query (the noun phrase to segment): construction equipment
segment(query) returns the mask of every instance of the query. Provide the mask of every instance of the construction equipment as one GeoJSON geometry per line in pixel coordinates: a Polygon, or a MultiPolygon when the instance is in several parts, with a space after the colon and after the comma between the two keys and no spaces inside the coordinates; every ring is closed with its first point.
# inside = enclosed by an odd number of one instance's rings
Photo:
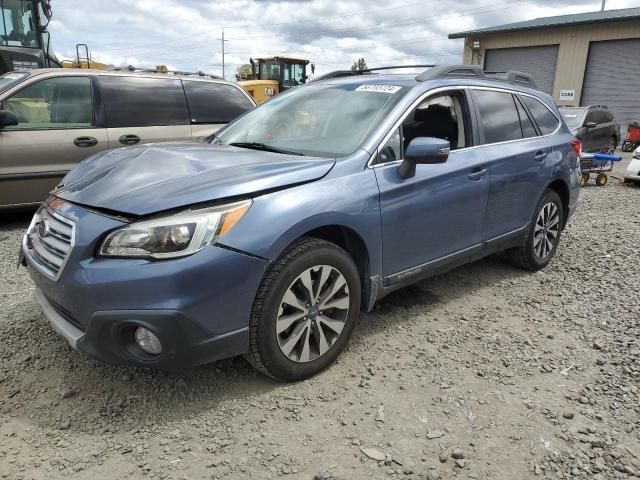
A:
{"type": "Polygon", "coordinates": [[[50,0],[0,0],[0,75],[8,71],[61,66],[55,56],[51,47],[50,35],[46,28],[52,16],[50,0]]]}
{"type": "Polygon", "coordinates": [[[276,95],[282,91],[306,83],[308,78],[306,70],[306,66],[310,64],[312,73],[315,71],[315,65],[308,60],[299,58],[278,56],[250,59],[252,72],[251,79],[237,82],[255,99],[256,103],[261,103],[276,95]]]}
{"type": "Polygon", "coordinates": [[[63,68],[68,68],[93,69],[105,69],[108,67],[107,64],[96,62],[91,59],[91,57],[88,46],[87,44],[76,44],[76,58],[73,60],[63,60],[60,62],[63,68]],[[81,49],[84,49],[84,57],[80,56],[81,49]]]}

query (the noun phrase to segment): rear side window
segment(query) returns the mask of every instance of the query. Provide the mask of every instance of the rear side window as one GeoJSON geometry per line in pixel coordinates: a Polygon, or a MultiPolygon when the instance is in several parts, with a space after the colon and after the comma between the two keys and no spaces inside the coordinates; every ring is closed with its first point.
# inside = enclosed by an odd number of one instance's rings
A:
{"type": "Polygon", "coordinates": [[[489,144],[518,139],[522,139],[522,133],[520,121],[512,93],[480,90],[474,90],[473,94],[480,113],[480,122],[484,135],[484,143],[489,144]]]}
{"type": "Polygon", "coordinates": [[[614,121],[614,117],[612,113],[608,112],[603,112],[604,114],[604,122],[607,123],[612,122],[614,121]]]}
{"type": "Polygon", "coordinates": [[[538,135],[536,130],[529,116],[521,104],[520,101],[516,101],[516,104],[521,124],[523,136],[525,138],[535,137],[538,135]]]}
{"type": "Polygon", "coordinates": [[[100,76],[99,80],[104,102],[107,127],[113,128],[122,127],[141,127],[154,126],[185,125],[189,123],[189,118],[186,101],[181,81],[176,79],[132,77],[100,76]]]}
{"type": "Polygon", "coordinates": [[[531,113],[540,130],[543,135],[549,134],[555,131],[559,127],[559,122],[555,115],[540,101],[532,97],[522,96],[521,98],[524,103],[531,113]]]}
{"type": "Polygon", "coordinates": [[[184,89],[187,97],[190,115],[192,123],[208,124],[223,123],[227,123],[253,107],[252,102],[236,87],[229,85],[211,82],[195,81],[183,81],[184,89]]]}

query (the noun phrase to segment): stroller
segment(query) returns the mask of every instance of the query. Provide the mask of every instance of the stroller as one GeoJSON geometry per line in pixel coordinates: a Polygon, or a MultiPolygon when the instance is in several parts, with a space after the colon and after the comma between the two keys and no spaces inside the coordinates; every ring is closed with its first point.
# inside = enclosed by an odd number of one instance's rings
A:
{"type": "Polygon", "coordinates": [[[627,135],[622,145],[622,151],[627,152],[631,152],[640,145],[640,122],[634,121],[628,125],[627,131],[627,135]]]}

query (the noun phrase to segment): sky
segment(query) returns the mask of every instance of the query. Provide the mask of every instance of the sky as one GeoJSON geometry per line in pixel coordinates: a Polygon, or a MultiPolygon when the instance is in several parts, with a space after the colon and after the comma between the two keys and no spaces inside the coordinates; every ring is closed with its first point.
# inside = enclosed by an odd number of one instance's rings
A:
{"type": "MultiPolygon", "coordinates": [[[[221,36],[224,28],[226,78],[234,79],[237,65],[248,63],[249,58],[279,54],[308,58],[316,67],[316,76],[337,69],[347,69],[361,56],[369,66],[460,63],[462,59],[463,40],[448,40],[449,33],[548,16],[600,10],[601,0],[389,0],[383,2],[364,0],[52,0],[53,17],[49,27],[54,50],[59,58],[74,58],[76,43],[87,43],[94,60],[117,66],[131,65],[147,68],[162,64],[172,69],[222,74],[222,57],[221,36]]],[[[607,0],[606,10],[640,7],[640,0],[607,0]]]]}

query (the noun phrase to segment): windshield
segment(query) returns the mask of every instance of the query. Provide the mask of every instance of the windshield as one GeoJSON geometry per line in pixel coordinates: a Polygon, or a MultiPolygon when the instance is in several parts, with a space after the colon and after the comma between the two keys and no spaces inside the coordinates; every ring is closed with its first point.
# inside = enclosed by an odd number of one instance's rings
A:
{"type": "Polygon", "coordinates": [[[564,109],[560,108],[559,110],[566,124],[570,128],[575,128],[580,126],[583,116],[585,110],[577,109],[564,109]]]}
{"type": "Polygon", "coordinates": [[[25,0],[0,0],[0,46],[31,47],[39,48],[36,21],[36,16],[34,10],[34,2],[25,0]]]}
{"type": "Polygon", "coordinates": [[[16,72],[10,72],[0,76],[0,92],[6,90],[19,82],[28,76],[28,73],[16,72]]]}
{"type": "Polygon", "coordinates": [[[307,155],[329,157],[338,157],[348,155],[357,149],[370,131],[377,125],[408,89],[391,85],[370,85],[352,84],[324,85],[314,85],[293,89],[262,104],[241,117],[219,132],[215,137],[223,144],[244,143],[256,143],[284,151],[307,155]]]}

